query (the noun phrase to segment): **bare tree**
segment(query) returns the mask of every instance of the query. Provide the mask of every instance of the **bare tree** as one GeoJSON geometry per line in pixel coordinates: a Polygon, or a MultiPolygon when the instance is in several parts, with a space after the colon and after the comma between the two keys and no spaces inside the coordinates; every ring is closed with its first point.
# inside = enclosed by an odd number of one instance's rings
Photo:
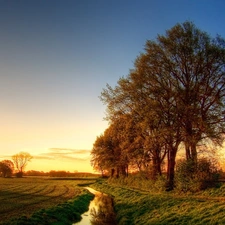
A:
{"type": "Polygon", "coordinates": [[[12,159],[14,163],[15,167],[18,171],[18,177],[22,177],[23,176],[23,172],[25,168],[26,167],[28,162],[32,159],[32,157],[29,153],[25,152],[21,152],[12,156],[12,159]]]}

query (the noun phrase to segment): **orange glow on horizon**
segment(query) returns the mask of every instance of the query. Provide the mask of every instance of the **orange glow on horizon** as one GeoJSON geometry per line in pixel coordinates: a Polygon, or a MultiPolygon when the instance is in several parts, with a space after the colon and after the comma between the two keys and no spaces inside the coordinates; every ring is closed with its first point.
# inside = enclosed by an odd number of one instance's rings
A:
{"type": "MultiPolygon", "coordinates": [[[[43,151],[39,153],[33,154],[31,152],[27,151],[31,154],[33,158],[29,161],[25,169],[25,171],[29,171],[30,170],[48,172],[52,170],[58,171],[81,172],[89,172],[93,173],[95,172],[92,167],[90,163],[91,158],[90,151],[91,150],[81,150],[66,148],[52,148],[45,151],[43,151]]],[[[12,160],[12,155],[13,155],[19,152],[17,152],[7,156],[0,155],[0,161],[3,160],[7,159],[8,160],[12,160]]]]}
{"type": "Polygon", "coordinates": [[[73,162],[74,161],[68,161],[57,159],[53,160],[39,159],[32,159],[28,164],[25,170],[26,171],[32,170],[39,171],[48,172],[52,170],[59,171],[63,171],[76,172],[74,171],[81,172],[89,172],[93,173],[94,171],[90,164],[90,160],[81,160],[80,162],[77,160],[73,162]]]}

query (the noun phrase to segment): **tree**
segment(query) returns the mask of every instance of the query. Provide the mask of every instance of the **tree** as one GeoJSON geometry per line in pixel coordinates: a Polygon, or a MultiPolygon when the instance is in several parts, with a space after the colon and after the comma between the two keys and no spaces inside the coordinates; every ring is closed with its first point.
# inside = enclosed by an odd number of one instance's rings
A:
{"type": "MultiPolygon", "coordinates": [[[[166,36],[158,36],[157,52],[160,49],[157,60],[169,77],[171,83],[171,87],[176,95],[175,99],[177,104],[178,109],[177,114],[179,114],[180,124],[182,131],[182,138],[185,145],[187,158],[197,163],[197,144],[204,139],[209,138],[218,144],[223,142],[224,124],[224,107],[225,85],[225,70],[224,66],[225,62],[225,40],[220,37],[212,38],[206,33],[196,28],[194,24],[186,21],[185,23],[176,25],[171,29],[166,32],[166,36]]],[[[147,42],[147,54],[150,55],[154,46],[152,42],[147,42]]]]}
{"type": "Polygon", "coordinates": [[[14,165],[12,161],[8,160],[4,160],[0,162],[0,172],[2,175],[2,177],[11,177],[13,173],[14,167],[14,165]]]}
{"type": "Polygon", "coordinates": [[[181,143],[184,143],[187,159],[192,161],[197,165],[197,145],[206,139],[210,139],[217,144],[222,144],[225,125],[224,115],[225,109],[224,101],[225,93],[225,40],[220,37],[212,38],[206,33],[200,30],[191,22],[186,22],[182,24],[178,24],[166,32],[165,36],[159,35],[155,41],[147,40],[145,47],[145,52],[140,54],[137,58],[134,65],[135,67],[126,78],[122,78],[118,81],[117,85],[114,89],[108,85],[103,91],[101,95],[101,99],[107,106],[107,118],[113,123],[119,114],[131,114],[136,117],[143,128],[142,134],[144,138],[149,137],[151,141],[151,145],[149,145],[149,151],[155,153],[159,151],[159,155],[164,151],[167,155],[168,166],[167,170],[168,188],[173,190],[174,182],[174,173],[177,151],[181,143]],[[156,135],[162,138],[152,138],[156,135]]]}
{"type": "Polygon", "coordinates": [[[21,152],[12,156],[12,159],[16,168],[18,171],[18,177],[22,177],[23,175],[24,170],[27,165],[27,164],[32,158],[32,157],[29,153],[25,152],[21,152]]]}
{"type": "Polygon", "coordinates": [[[111,124],[108,129],[105,130],[104,134],[99,136],[96,140],[93,146],[92,153],[91,151],[92,158],[91,163],[95,169],[102,172],[102,176],[104,174],[104,170],[111,174],[112,178],[114,175],[116,171],[116,176],[118,177],[120,173],[124,174],[126,173],[127,165],[127,160],[123,157],[120,145],[120,141],[118,136],[119,132],[117,132],[119,127],[115,126],[115,124],[111,124]]]}

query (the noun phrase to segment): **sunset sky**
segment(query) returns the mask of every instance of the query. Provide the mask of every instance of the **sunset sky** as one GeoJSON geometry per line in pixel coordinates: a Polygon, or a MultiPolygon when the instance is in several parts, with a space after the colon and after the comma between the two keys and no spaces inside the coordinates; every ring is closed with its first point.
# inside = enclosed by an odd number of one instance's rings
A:
{"type": "Polygon", "coordinates": [[[107,83],[114,86],[119,78],[128,74],[137,55],[141,52],[147,39],[155,39],[158,34],[164,34],[166,29],[169,29],[177,23],[181,23],[187,20],[193,21],[199,28],[214,36],[218,34],[225,38],[225,0],[219,0],[68,0],[0,0],[0,99],[1,103],[0,118],[0,160],[11,159],[12,155],[22,151],[29,152],[33,157],[26,170],[38,170],[47,171],[51,170],[82,171],[91,172],[90,159],[90,152],[97,136],[104,132],[108,124],[104,119],[105,107],[98,97],[107,83]]]}

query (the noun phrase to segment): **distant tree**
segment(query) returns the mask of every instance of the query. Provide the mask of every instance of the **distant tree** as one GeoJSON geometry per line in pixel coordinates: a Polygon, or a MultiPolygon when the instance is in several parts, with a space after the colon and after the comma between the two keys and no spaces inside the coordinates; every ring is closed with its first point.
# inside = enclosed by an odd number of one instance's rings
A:
{"type": "Polygon", "coordinates": [[[32,157],[29,153],[25,152],[21,152],[12,156],[12,159],[14,163],[15,167],[18,171],[17,175],[18,177],[22,177],[23,175],[24,170],[27,165],[27,164],[32,158],[32,157]]]}
{"type": "Polygon", "coordinates": [[[45,176],[48,174],[42,171],[28,170],[30,171],[26,171],[24,174],[27,176],[45,176]]]}
{"type": "Polygon", "coordinates": [[[0,172],[2,175],[2,177],[11,177],[13,173],[14,167],[14,165],[12,161],[8,160],[4,160],[0,162],[0,172]]]}
{"type": "Polygon", "coordinates": [[[70,176],[70,172],[69,171],[57,170],[59,171],[52,170],[49,172],[49,176],[52,177],[69,177],[70,176]]]}

